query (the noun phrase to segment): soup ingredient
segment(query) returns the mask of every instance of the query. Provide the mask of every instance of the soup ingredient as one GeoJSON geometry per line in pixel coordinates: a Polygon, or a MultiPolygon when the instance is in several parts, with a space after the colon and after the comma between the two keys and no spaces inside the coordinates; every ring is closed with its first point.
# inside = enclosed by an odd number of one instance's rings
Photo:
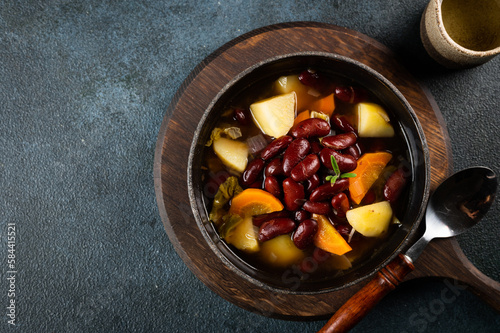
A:
{"type": "Polygon", "coordinates": [[[305,253],[301,250],[296,247],[291,238],[289,234],[285,234],[276,237],[266,242],[262,243],[259,255],[263,262],[267,262],[266,263],[276,267],[286,267],[291,265],[297,263],[305,257],[305,253]]]}
{"type": "Polygon", "coordinates": [[[331,204],[334,209],[334,212],[336,216],[341,217],[345,217],[346,212],[350,209],[350,205],[349,200],[346,194],[342,192],[340,192],[333,197],[331,201],[331,204]]]}
{"type": "Polygon", "coordinates": [[[354,173],[345,173],[341,174],[341,171],[336,158],[335,155],[331,155],[330,158],[331,165],[334,172],[334,175],[330,175],[325,178],[326,181],[330,181],[331,185],[335,184],[338,178],[351,178],[356,176],[356,174],[354,173]]]}
{"type": "Polygon", "coordinates": [[[249,188],[236,195],[231,201],[231,206],[229,210],[229,214],[237,214],[243,217],[264,214],[282,210],[283,206],[279,200],[271,194],[261,189],[249,188]]]}
{"type": "Polygon", "coordinates": [[[260,128],[263,133],[276,138],[286,135],[293,125],[296,111],[296,101],[297,97],[294,91],[289,93],[279,95],[259,101],[250,105],[250,110],[255,124],[260,128]]]}
{"type": "Polygon", "coordinates": [[[357,175],[349,179],[349,190],[351,199],[357,204],[359,204],[373,184],[380,176],[383,170],[392,157],[392,154],[387,152],[375,152],[373,153],[366,153],[359,158],[356,169],[352,172],[357,175]]]}
{"type": "Polygon", "coordinates": [[[209,215],[209,219],[215,223],[216,225],[220,225],[219,219],[226,214],[224,207],[229,201],[232,198],[243,191],[243,190],[239,184],[237,177],[231,176],[226,179],[219,187],[217,192],[214,198],[211,211],[209,215]]]}
{"type": "Polygon", "coordinates": [[[355,144],[357,140],[357,138],[356,134],[352,132],[347,132],[349,133],[342,133],[335,135],[322,138],[321,143],[323,146],[337,150],[340,150],[345,149],[355,144]]]}
{"type": "Polygon", "coordinates": [[[323,265],[329,269],[330,270],[346,270],[352,267],[352,263],[351,262],[347,257],[346,255],[341,255],[341,256],[333,254],[331,254],[331,256],[325,260],[323,265]]]}
{"type": "Polygon", "coordinates": [[[293,137],[298,138],[303,138],[320,137],[328,135],[330,132],[330,126],[328,122],[322,119],[318,118],[311,118],[304,120],[297,125],[290,133],[293,137]]]}
{"type": "Polygon", "coordinates": [[[243,172],[247,166],[248,156],[248,146],[243,142],[222,137],[221,137],[213,141],[213,148],[215,153],[226,166],[239,172],[243,172]]]}
{"type": "MultiPolygon", "coordinates": [[[[328,182],[315,188],[311,193],[309,200],[313,202],[319,202],[329,200],[338,193],[343,191],[347,189],[349,185],[349,179],[339,179],[333,183],[328,182]]],[[[329,179],[326,180],[329,181],[329,179]]]]}
{"type": "Polygon", "coordinates": [[[247,109],[237,108],[235,109],[234,110],[234,119],[241,125],[246,126],[250,124],[251,120],[251,118],[248,110],[247,109]]]}
{"type": "Polygon", "coordinates": [[[305,110],[305,111],[300,112],[294,120],[294,124],[292,128],[292,130],[301,122],[304,120],[311,118],[311,113],[309,110],[305,110]]]}
{"type": "Polygon", "coordinates": [[[334,93],[319,99],[312,103],[311,107],[311,111],[319,111],[329,116],[330,116],[334,113],[335,108],[334,93]]]}
{"type": "Polygon", "coordinates": [[[294,139],[290,136],[285,135],[281,137],[274,140],[270,143],[263,149],[261,153],[261,157],[263,160],[267,160],[272,158],[284,151],[293,140],[294,139]]]}
{"type": "Polygon", "coordinates": [[[245,170],[242,175],[241,180],[242,178],[242,184],[247,187],[254,183],[262,173],[265,164],[264,160],[260,158],[256,158],[249,163],[248,164],[245,170]]]}
{"type": "Polygon", "coordinates": [[[384,186],[383,191],[383,195],[385,199],[391,203],[394,203],[399,197],[406,183],[406,174],[403,168],[399,168],[388,178],[384,186]]]}
{"type": "Polygon", "coordinates": [[[290,174],[293,179],[298,182],[307,180],[312,176],[319,170],[320,166],[320,162],[316,154],[308,155],[300,162],[293,168],[290,174]]]}
{"type": "Polygon", "coordinates": [[[303,203],[305,196],[304,186],[300,183],[296,182],[291,178],[287,178],[282,182],[284,196],[284,200],[287,210],[291,211],[295,211],[299,209],[303,203]]]}
{"type": "Polygon", "coordinates": [[[305,158],[310,150],[311,146],[308,140],[303,138],[299,138],[292,141],[285,151],[282,162],[282,166],[284,174],[288,176],[290,175],[292,170],[301,160],[305,158]]]}
{"type": "Polygon", "coordinates": [[[224,238],[228,244],[232,244],[234,246],[238,249],[248,253],[254,253],[259,251],[260,247],[259,243],[257,239],[258,231],[257,227],[253,225],[251,216],[246,216],[233,228],[229,231],[227,233],[224,238]]]}
{"type": "Polygon", "coordinates": [[[358,103],[363,101],[367,99],[368,95],[366,91],[363,89],[358,87],[348,86],[339,86],[335,88],[335,96],[340,100],[344,102],[353,104],[354,103],[358,103]]]}
{"type": "Polygon", "coordinates": [[[292,219],[288,218],[276,218],[265,222],[262,224],[259,230],[258,240],[261,242],[267,241],[279,235],[291,233],[296,227],[295,223],[292,219]]]}
{"type": "Polygon", "coordinates": [[[297,248],[304,249],[308,247],[312,244],[314,240],[314,235],[316,234],[318,227],[318,222],[312,219],[304,219],[298,226],[296,230],[293,235],[293,241],[297,248]]]}
{"type": "Polygon", "coordinates": [[[390,203],[387,201],[383,201],[372,204],[355,208],[346,212],[346,216],[349,223],[356,231],[367,237],[378,237],[387,231],[393,215],[390,203]]]}
{"type": "Polygon", "coordinates": [[[310,103],[317,99],[320,94],[318,91],[313,88],[307,86],[300,82],[298,75],[290,75],[288,76],[283,76],[276,80],[274,84],[274,91],[278,94],[284,94],[288,93],[295,92],[297,99],[297,111],[302,111],[306,109],[310,103]]]}
{"type": "Polygon", "coordinates": [[[314,245],[319,248],[330,253],[338,255],[342,255],[352,250],[350,246],[330,222],[326,216],[317,214],[313,214],[313,219],[317,221],[318,225],[318,229],[314,237],[314,245]]]}
{"type": "Polygon", "coordinates": [[[237,139],[242,136],[241,128],[237,127],[227,127],[221,128],[217,127],[212,130],[210,138],[206,144],[207,147],[211,146],[215,140],[219,139],[222,135],[226,135],[230,138],[233,139],[237,139]]]}
{"type": "Polygon", "coordinates": [[[358,129],[358,135],[361,137],[393,137],[395,133],[390,121],[389,117],[385,110],[379,105],[374,103],[360,103],[356,105],[357,111],[358,129]]]}
{"type": "Polygon", "coordinates": [[[253,223],[252,216],[269,213],[282,210],[283,206],[279,200],[269,193],[260,189],[249,188],[244,190],[232,198],[230,208],[228,214],[224,217],[227,221],[221,227],[221,236],[225,239],[228,244],[232,244],[238,249],[248,253],[258,252],[260,248],[258,240],[258,228],[253,223]]]}
{"type": "Polygon", "coordinates": [[[348,154],[344,154],[330,148],[325,147],[320,151],[319,156],[321,161],[324,166],[333,171],[332,158],[333,156],[339,169],[343,173],[352,171],[356,168],[357,164],[356,160],[353,156],[348,154]]]}

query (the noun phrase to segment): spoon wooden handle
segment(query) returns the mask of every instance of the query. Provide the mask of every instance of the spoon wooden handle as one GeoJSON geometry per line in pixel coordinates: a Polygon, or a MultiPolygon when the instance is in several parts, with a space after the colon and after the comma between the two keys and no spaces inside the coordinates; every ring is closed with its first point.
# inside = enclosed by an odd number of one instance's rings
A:
{"type": "Polygon", "coordinates": [[[317,333],[345,332],[351,329],[386,295],[391,291],[395,289],[404,278],[408,274],[415,268],[413,264],[404,254],[400,254],[386,266],[381,269],[372,280],[348,300],[329,320],[317,333]]]}

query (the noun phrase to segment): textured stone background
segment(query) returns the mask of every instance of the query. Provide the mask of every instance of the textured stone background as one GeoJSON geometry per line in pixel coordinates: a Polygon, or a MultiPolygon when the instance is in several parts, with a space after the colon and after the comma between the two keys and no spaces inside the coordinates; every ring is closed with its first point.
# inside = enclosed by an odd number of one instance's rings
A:
{"type": "MultiPolygon", "coordinates": [[[[0,331],[43,332],[314,332],[325,322],[290,322],[265,318],[245,311],[221,299],[197,280],[176,254],[165,233],[156,207],[152,172],[154,149],[159,127],[170,100],[190,71],[209,54],[228,41],[258,27],[286,21],[316,21],[335,24],[362,32],[386,45],[398,55],[403,63],[433,94],[446,120],[452,143],[456,170],[473,165],[487,165],[499,173],[500,57],[478,68],[456,71],[444,70],[427,56],[419,39],[419,22],[426,0],[318,1],[134,1],[2,1],[0,5],[0,264],[0,308],[7,307],[7,222],[17,225],[17,326],[10,327],[2,309],[0,331]]],[[[442,308],[438,306],[445,284],[437,280],[407,284],[386,298],[356,327],[355,332],[459,332],[467,331],[498,332],[500,316],[468,291],[462,291],[452,303],[442,308]]],[[[459,240],[466,254],[477,267],[495,280],[500,281],[499,206],[498,201],[485,220],[459,240]]]]}

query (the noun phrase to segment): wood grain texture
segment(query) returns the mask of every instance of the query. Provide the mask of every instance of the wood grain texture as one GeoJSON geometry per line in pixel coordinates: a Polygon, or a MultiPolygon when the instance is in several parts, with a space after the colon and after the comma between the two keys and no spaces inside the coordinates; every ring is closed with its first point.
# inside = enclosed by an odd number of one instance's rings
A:
{"type": "Polygon", "coordinates": [[[414,268],[413,262],[400,253],[396,258],[378,272],[372,280],[368,283],[358,292],[345,303],[341,307],[328,321],[318,333],[337,333],[346,332],[353,328],[380,300],[391,291],[395,289],[414,268]]]}
{"type": "MultiPolygon", "coordinates": [[[[227,263],[220,261],[210,248],[194,220],[189,201],[187,187],[187,164],[189,150],[197,124],[205,110],[220,89],[236,75],[254,64],[274,56],[302,51],[319,51],[335,53],[355,59],[369,66],[390,80],[403,94],[414,109],[422,124],[429,145],[432,177],[431,188],[435,188],[451,171],[451,151],[448,134],[441,115],[433,98],[397,61],[392,53],[385,46],[362,34],[345,28],[324,24],[305,22],[294,22],[265,27],[245,34],[221,47],[196,67],[183,83],[174,97],[167,111],[159,132],[155,154],[154,171],[155,191],[160,214],[170,240],[178,254],[195,275],[218,295],[245,309],[269,316],[300,320],[310,318],[325,317],[334,312],[367,282],[367,280],[339,291],[313,295],[276,292],[255,281],[246,281],[227,263]]],[[[418,273],[412,274],[412,278],[431,276],[462,278],[468,283],[473,280],[466,267],[463,255],[453,249],[453,241],[435,243],[425,252],[417,266],[418,273]],[[446,253],[455,260],[440,261],[435,258],[435,253],[446,253]],[[461,260],[455,257],[461,255],[461,260]]]]}

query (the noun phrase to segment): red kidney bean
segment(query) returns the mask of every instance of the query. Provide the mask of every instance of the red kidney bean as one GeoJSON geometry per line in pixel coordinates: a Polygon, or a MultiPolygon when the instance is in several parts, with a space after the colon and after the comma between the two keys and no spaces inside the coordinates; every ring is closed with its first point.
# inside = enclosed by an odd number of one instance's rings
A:
{"type": "Polygon", "coordinates": [[[335,229],[343,236],[347,237],[350,235],[352,228],[350,225],[346,224],[337,224],[336,226],[335,224],[335,229]]]}
{"type": "Polygon", "coordinates": [[[347,87],[341,86],[339,86],[335,88],[335,96],[340,100],[344,102],[351,103],[353,104],[361,102],[366,99],[368,94],[367,93],[363,88],[355,87],[351,86],[347,87]]]}
{"type": "Polygon", "coordinates": [[[398,199],[401,194],[404,187],[408,179],[405,176],[405,171],[401,168],[399,168],[388,178],[384,186],[383,191],[384,198],[391,203],[394,203],[398,199]]]}
{"type": "Polygon", "coordinates": [[[366,205],[374,203],[376,199],[376,195],[374,191],[375,190],[369,189],[371,190],[368,190],[364,197],[363,196],[362,203],[364,205],[366,205]]]}
{"type": "Polygon", "coordinates": [[[319,153],[323,148],[320,143],[316,141],[312,141],[311,143],[310,141],[311,147],[311,152],[315,154],[319,154],[319,153]]]}
{"type": "Polygon", "coordinates": [[[336,194],[343,191],[347,189],[349,185],[349,181],[347,178],[343,178],[337,180],[333,185],[329,182],[320,186],[313,190],[309,198],[310,201],[314,202],[318,202],[330,199],[336,194]]]}
{"type": "Polygon", "coordinates": [[[343,132],[352,132],[356,134],[357,136],[357,132],[352,125],[347,119],[345,116],[333,115],[331,119],[332,126],[339,130],[343,132]]]}
{"type": "Polygon", "coordinates": [[[294,217],[295,221],[300,223],[301,222],[305,220],[310,218],[311,216],[312,215],[308,212],[302,209],[301,209],[294,212],[294,217]]]}
{"type": "Polygon", "coordinates": [[[284,174],[282,166],[282,162],[280,158],[276,158],[272,160],[265,166],[264,173],[266,177],[271,176],[277,176],[284,175],[284,174]]]}
{"type": "Polygon", "coordinates": [[[306,185],[305,190],[307,194],[309,194],[320,185],[321,181],[320,177],[316,174],[315,174],[308,179],[307,180],[305,184],[306,185]]]}
{"type": "Polygon", "coordinates": [[[315,174],[320,169],[321,164],[318,158],[315,154],[311,154],[307,156],[293,168],[290,174],[293,179],[298,182],[303,181],[308,179],[315,174]]]}
{"type": "Polygon", "coordinates": [[[264,160],[268,160],[276,156],[285,150],[288,146],[293,140],[294,139],[290,136],[285,135],[281,137],[274,140],[265,147],[262,151],[260,155],[260,157],[264,160]]]}
{"type": "Polygon", "coordinates": [[[264,160],[260,159],[261,158],[256,158],[248,164],[245,170],[242,175],[242,184],[245,186],[249,186],[257,180],[261,174],[265,164],[264,160]]]}
{"type": "Polygon", "coordinates": [[[335,156],[334,157],[338,165],[339,169],[342,173],[351,171],[357,168],[357,161],[352,155],[344,154],[338,152],[330,148],[323,148],[319,155],[321,161],[324,166],[333,171],[331,160],[331,156],[335,156]]]}
{"type": "Polygon", "coordinates": [[[264,223],[260,226],[258,238],[259,241],[262,242],[269,240],[275,237],[280,235],[289,233],[293,231],[296,227],[295,223],[292,219],[288,218],[276,218],[268,221],[264,223]]]}
{"type": "Polygon", "coordinates": [[[313,219],[306,219],[300,223],[293,235],[293,241],[296,247],[300,249],[304,249],[311,245],[312,245],[314,237],[318,229],[318,223],[313,219]]]}
{"type": "Polygon", "coordinates": [[[289,211],[287,210],[284,210],[280,211],[263,214],[252,216],[252,221],[255,226],[260,227],[263,223],[276,218],[287,218],[291,215],[289,211]]]}
{"type": "Polygon", "coordinates": [[[298,77],[299,81],[303,84],[307,86],[309,86],[317,90],[321,91],[327,88],[329,83],[327,79],[322,75],[314,70],[309,69],[300,73],[298,77]]]}
{"type": "Polygon", "coordinates": [[[245,126],[250,124],[251,122],[251,118],[249,112],[249,110],[240,108],[236,108],[235,110],[234,108],[234,119],[240,124],[245,126]]]}
{"type": "Polygon", "coordinates": [[[346,132],[348,133],[343,133],[332,136],[329,136],[325,137],[321,140],[321,144],[326,147],[331,148],[336,150],[340,150],[345,149],[352,145],[356,143],[357,139],[357,136],[352,132],[346,132]]]}
{"type": "Polygon", "coordinates": [[[282,192],[280,184],[275,176],[267,176],[264,182],[264,186],[265,190],[277,198],[280,198],[282,192]]]}
{"type": "Polygon", "coordinates": [[[326,136],[330,133],[330,126],[327,121],[319,118],[311,118],[304,120],[299,123],[292,129],[290,133],[296,138],[306,138],[326,136]]]}
{"type": "Polygon", "coordinates": [[[285,207],[290,211],[295,211],[299,209],[302,205],[305,198],[304,188],[302,184],[296,182],[291,178],[286,178],[283,182],[282,186],[283,188],[285,207]]]}
{"type": "Polygon", "coordinates": [[[328,202],[320,202],[306,201],[303,205],[303,209],[311,213],[316,214],[326,215],[330,212],[332,208],[330,203],[328,202]]]}
{"type": "Polygon", "coordinates": [[[363,146],[360,142],[356,142],[355,144],[349,147],[344,152],[352,156],[357,160],[359,159],[364,152],[364,150],[363,146]]]}
{"type": "Polygon", "coordinates": [[[303,138],[299,138],[291,142],[287,149],[285,151],[282,162],[283,171],[286,176],[290,176],[292,170],[300,161],[306,157],[310,149],[310,145],[309,141],[303,138]]]}
{"type": "Polygon", "coordinates": [[[345,217],[346,213],[349,209],[350,207],[349,200],[346,194],[342,192],[341,192],[333,196],[331,203],[331,204],[337,216],[341,217],[345,217]]]}
{"type": "Polygon", "coordinates": [[[264,179],[260,178],[258,179],[253,183],[248,186],[250,188],[256,188],[261,189],[263,184],[263,180],[264,179]]]}

